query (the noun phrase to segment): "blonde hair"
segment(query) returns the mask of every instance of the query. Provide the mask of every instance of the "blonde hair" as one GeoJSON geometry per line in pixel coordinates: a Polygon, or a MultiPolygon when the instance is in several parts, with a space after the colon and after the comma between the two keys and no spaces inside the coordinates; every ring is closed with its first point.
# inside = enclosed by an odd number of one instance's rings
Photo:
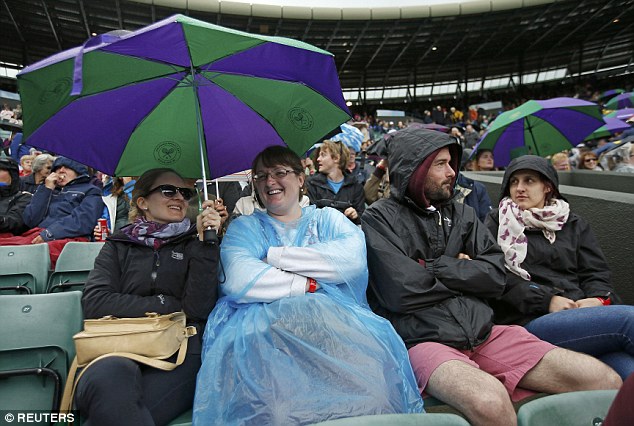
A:
{"type": "Polygon", "coordinates": [[[324,141],[320,148],[320,151],[327,150],[331,155],[334,159],[337,155],[339,157],[337,161],[338,165],[342,172],[346,171],[347,166],[350,154],[350,152],[346,145],[341,142],[337,141],[328,140],[324,140],[324,141]]]}

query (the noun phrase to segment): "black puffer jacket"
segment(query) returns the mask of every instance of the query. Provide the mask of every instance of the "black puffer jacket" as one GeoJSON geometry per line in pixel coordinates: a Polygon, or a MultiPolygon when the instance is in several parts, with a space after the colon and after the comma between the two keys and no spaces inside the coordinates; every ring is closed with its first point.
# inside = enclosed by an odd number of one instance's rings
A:
{"type": "Polygon", "coordinates": [[[196,236],[196,229],[193,225],[186,234],[174,238],[157,250],[130,240],[126,234],[119,232],[108,239],[95,261],[95,266],[89,275],[82,300],[85,318],[98,318],[108,315],[120,317],[142,317],[147,312],[166,314],[183,310],[189,321],[199,325],[205,322],[216,302],[218,293],[217,270],[219,255],[218,245],[200,242],[196,236]]]}
{"type": "Polygon", "coordinates": [[[366,236],[370,276],[369,297],[376,312],[389,319],[408,347],[423,342],[432,341],[463,349],[473,348],[486,340],[491,330],[493,313],[484,298],[500,297],[504,288],[504,262],[501,249],[470,207],[449,199],[434,211],[421,209],[405,195],[410,177],[427,156],[440,148],[447,147],[452,151],[452,164],[459,164],[459,148],[451,138],[439,132],[416,129],[406,129],[395,134],[389,142],[391,197],[377,201],[368,208],[362,218],[362,227],[366,236]],[[466,253],[472,260],[457,259],[459,253],[466,253]]]}
{"type": "Polygon", "coordinates": [[[19,171],[17,162],[10,158],[0,158],[0,169],[8,171],[11,177],[11,185],[0,186],[0,233],[10,233],[14,235],[19,235],[28,230],[28,226],[24,224],[23,213],[27,205],[30,203],[32,196],[28,193],[20,191],[20,186],[19,171]]]}
{"type": "MultiPolygon", "coordinates": [[[[588,223],[581,217],[571,212],[562,230],[556,232],[556,240],[552,245],[544,236],[542,231],[526,229],[525,234],[528,240],[527,257],[520,266],[531,274],[531,281],[527,281],[507,270],[506,288],[502,297],[498,300],[490,302],[495,312],[495,322],[501,324],[516,324],[523,325],[538,317],[547,314],[552,297],[558,295],[574,300],[592,297],[610,298],[613,303],[621,302],[611,286],[611,274],[606,260],[597,240],[588,223]]],[[[502,198],[509,196],[509,179],[516,170],[527,169],[537,171],[554,184],[557,198],[565,199],[558,192],[558,174],[546,159],[528,155],[512,161],[505,173],[502,185],[502,198]]],[[[499,223],[499,208],[489,212],[485,222],[493,236],[497,239],[499,223]]]]}
{"type": "Polygon", "coordinates": [[[319,208],[328,206],[338,209],[343,213],[344,209],[343,204],[348,204],[356,210],[358,214],[358,218],[352,222],[359,224],[361,216],[365,209],[365,196],[363,186],[358,182],[354,176],[347,172],[344,175],[344,182],[337,194],[333,192],[327,181],[327,176],[322,173],[318,173],[310,177],[307,183],[307,194],[310,200],[311,204],[315,204],[319,208]],[[322,202],[321,200],[329,200],[343,203],[341,207],[322,202]]]}

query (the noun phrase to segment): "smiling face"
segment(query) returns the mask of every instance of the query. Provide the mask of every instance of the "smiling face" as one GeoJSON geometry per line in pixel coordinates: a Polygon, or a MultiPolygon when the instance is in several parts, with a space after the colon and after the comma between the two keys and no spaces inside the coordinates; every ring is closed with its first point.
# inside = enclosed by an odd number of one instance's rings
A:
{"type": "Polygon", "coordinates": [[[516,203],[520,208],[524,210],[532,208],[543,208],[545,204],[547,194],[551,193],[551,188],[546,185],[542,179],[541,175],[537,172],[532,170],[519,170],[511,176],[509,183],[509,190],[512,201],[516,203]]]}
{"type": "Polygon", "coordinates": [[[260,199],[267,210],[268,214],[284,222],[292,221],[301,217],[301,208],[299,204],[300,194],[301,189],[304,183],[304,175],[294,172],[291,166],[280,164],[270,167],[266,167],[259,161],[254,172],[254,176],[267,176],[254,182],[260,199]],[[285,176],[282,175],[286,172],[285,176]]]}
{"type": "MultiPolygon", "coordinates": [[[[136,203],[148,221],[152,221],[163,224],[179,222],[183,221],[185,217],[188,205],[188,201],[185,200],[180,192],[176,191],[174,198],[167,198],[160,190],[156,190],[143,197],[137,199],[136,203]]],[[[151,187],[153,189],[163,185],[172,185],[179,188],[192,187],[187,185],[183,179],[173,173],[165,172],[156,178],[151,187]]]]}

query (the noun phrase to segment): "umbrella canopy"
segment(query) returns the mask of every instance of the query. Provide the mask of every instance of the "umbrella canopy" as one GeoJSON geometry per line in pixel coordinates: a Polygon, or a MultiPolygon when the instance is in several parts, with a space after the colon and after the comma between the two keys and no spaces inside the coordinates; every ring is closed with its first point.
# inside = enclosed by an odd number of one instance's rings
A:
{"type": "Polygon", "coordinates": [[[336,141],[340,141],[344,144],[350,149],[356,152],[361,151],[361,148],[364,138],[363,132],[354,126],[345,123],[340,126],[342,132],[336,135],[331,137],[330,139],[336,141]]]}
{"type": "Polygon", "coordinates": [[[605,104],[605,108],[610,109],[621,109],[625,108],[634,107],[634,92],[627,92],[618,95],[612,98],[607,102],[605,104]]]}
{"type": "Polygon", "coordinates": [[[625,90],[621,89],[612,89],[610,90],[605,91],[600,95],[600,99],[605,100],[607,100],[625,92],[625,90]]]}
{"type": "Polygon", "coordinates": [[[604,117],[611,118],[616,118],[620,120],[627,120],[633,116],[634,116],[634,108],[626,108],[622,109],[616,110],[604,115],[604,117]]]}
{"type": "Polygon", "coordinates": [[[590,102],[572,98],[554,98],[547,100],[531,100],[512,110],[503,113],[497,117],[489,127],[487,132],[476,146],[474,151],[486,149],[493,151],[496,166],[506,166],[513,158],[525,154],[547,156],[568,149],[582,142],[585,137],[604,123],[597,105],[590,102]]]}
{"type": "Polygon", "coordinates": [[[180,15],[176,15],[129,34],[111,36],[107,34],[90,40],[81,47],[60,53],[26,68],[18,75],[24,118],[24,132],[29,144],[67,156],[111,175],[134,176],[154,167],[171,167],[186,178],[217,177],[250,168],[253,157],[267,145],[287,145],[299,155],[350,118],[341,90],[332,54],[308,44],[289,39],[251,34],[225,28],[180,15]]]}
{"type": "Polygon", "coordinates": [[[601,138],[608,137],[615,133],[624,131],[632,127],[627,123],[616,118],[604,117],[605,125],[600,127],[585,138],[585,140],[589,140],[601,138]]]}

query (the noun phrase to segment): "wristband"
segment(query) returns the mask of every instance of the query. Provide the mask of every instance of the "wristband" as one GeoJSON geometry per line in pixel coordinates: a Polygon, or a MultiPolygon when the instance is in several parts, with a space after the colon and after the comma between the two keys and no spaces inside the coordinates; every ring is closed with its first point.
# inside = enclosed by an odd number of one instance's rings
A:
{"type": "Polygon", "coordinates": [[[308,292],[310,293],[314,293],[317,289],[317,283],[315,279],[309,277],[308,279],[309,285],[308,292]]]}
{"type": "Polygon", "coordinates": [[[596,297],[596,299],[597,299],[601,302],[603,306],[607,306],[611,305],[611,300],[608,298],[596,297]]]}

